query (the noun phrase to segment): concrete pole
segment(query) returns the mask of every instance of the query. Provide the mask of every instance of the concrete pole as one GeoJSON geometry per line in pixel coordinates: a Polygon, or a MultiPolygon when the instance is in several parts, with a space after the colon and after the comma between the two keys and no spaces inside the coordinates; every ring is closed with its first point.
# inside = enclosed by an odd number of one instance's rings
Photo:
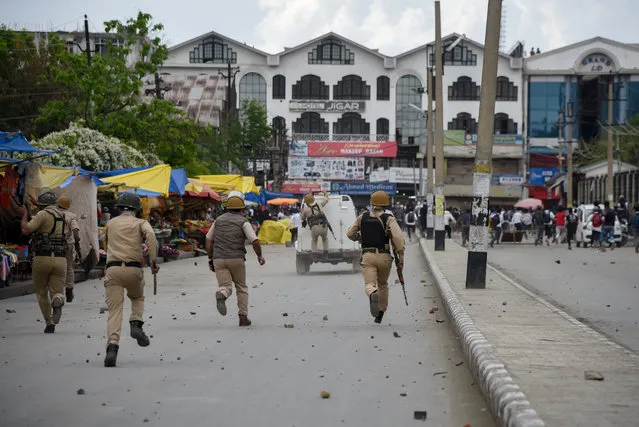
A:
{"type": "Polygon", "coordinates": [[[502,0],[489,0],[488,5],[480,102],[478,138],[473,179],[473,197],[472,212],[466,281],[466,288],[486,289],[487,254],[488,240],[489,199],[492,174],[492,144],[493,144],[497,73],[498,69],[502,0]]]}
{"type": "Polygon", "coordinates": [[[613,163],[613,134],[611,128],[613,125],[614,118],[613,89],[613,76],[610,76],[608,87],[608,115],[607,122],[608,128],[607,132],[608,136],[607,157],[608,165],[608,176],[606,182],[606,191],[607,199],[610,203],[611,207],[614,206],[613,184],[614,180],[613,163]]]}
{"type": "Polygon", "coordinates": [[[433,190],[434,186],[433,179],[433,145],[434,141],[433,126],[433,114],[432,103],[433,97],[432,78],[433,76],[430,64],[427,65],[427,88],[428,96],[426,133],[427,139],[427,150],[426,157],[427,171],[426,175],[427,185],[427,221],[426,238],[430,240],[434,239],[433,195],[433,190]]]}
{"type": "Polygon", "coordinates": [[[436,95],[436,115],[435,120],[436,124],[435,135],[436,152],[435,157],[436,187],[435,192],[435,243],[434,247],[435,251],[445,251],[445,235],[444,212],[445,207],[444,188],[444,149],[443,144],[444,140],[443,135],[443,92],[442,88],[443,74],[443,48],[441,34],[441,22],[440,1],[435,1],[435,37],[436,95]]]}
{"type": "Polygon", "coordinates": [[[572,145],[573,121],[573,111],[572,102],[571,100],[568,106],[567,117],[567,207],[572,209],[573,205],[573,149],[572,145]]]}

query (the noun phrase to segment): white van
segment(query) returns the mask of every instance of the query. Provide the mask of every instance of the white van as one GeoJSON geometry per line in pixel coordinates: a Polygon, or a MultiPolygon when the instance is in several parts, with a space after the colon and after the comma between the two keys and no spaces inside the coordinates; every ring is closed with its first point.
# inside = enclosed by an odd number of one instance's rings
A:
{"type": "MultiPolygon", "coordinates": [[[[592,215],[594,211],[594,204],[588,204],[586,205],[581,205],[574,210],[578,218],[578,226],[575,238],[576,245],[579,247],[583,244],[584,249],[590,242],[592,231],[592,215]]],[[[624,246],[623,238],[621,229],[621,225],[618,219],[616,219],[614,229],[614,239],[618,246],[624,246]]],[[[600,208],[603,214],[603,207],[600,208]]]]}
{"type": "MultiPolygon", "coordinates": [[[[345,236],[347,231],[357,218],[355,205],[349,195],[329,195],[327,205],[322,209],[333,230],[335,236],[328,230],[328,254],[324,255],[322,239],[318,238],[317,252],[312,252],[311,248],[312,238],[309,226],[301,228],[298,232],[298,238],[295,244],[296,252],[296,268],[298,274],[304,274],[308,272],[312,263],[329,263],[335,265],[339,263],[351,263],[354,272],[361,271],[360,263],[362,254],[360,243],[352,241],[345,236]]],[[[318,202],[323,201],[323,195],[314,196],[318,202]]],[[[302,209],[307,205],[302,204],[302,209]]]]}

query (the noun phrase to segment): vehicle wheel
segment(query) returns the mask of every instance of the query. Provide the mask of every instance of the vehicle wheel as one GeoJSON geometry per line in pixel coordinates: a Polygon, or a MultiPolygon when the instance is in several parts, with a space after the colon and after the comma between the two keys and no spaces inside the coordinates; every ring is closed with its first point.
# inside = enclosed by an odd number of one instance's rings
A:
{"type": "Polygon", "coordinates": [[[621,241],[617,243],[617,247],[623,247],[626,243],[627,245],[628,239],[626,235],[622,235],[621,241]]]}
{"type": "Polygon", "coordinates": [[[298,274],[304,274],[308,272],[309,270],[309,263],[308,265],[305,261],[301,259],[297,259],[296,262],[296,269],[298,274]]]}

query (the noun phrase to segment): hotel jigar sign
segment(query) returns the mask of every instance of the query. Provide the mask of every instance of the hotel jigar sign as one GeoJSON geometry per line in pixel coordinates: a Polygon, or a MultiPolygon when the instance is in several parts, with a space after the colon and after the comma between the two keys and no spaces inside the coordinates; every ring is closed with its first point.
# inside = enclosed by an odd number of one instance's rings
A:
{"type": "Polygon", "coordinates": [[[292,112],[304,112],[313,111],[330,113],[332,112],[336,113],[353,112],[365,112],[365,101],[303,101],[291,100],[289,104],[289,110],[292,112]]]}

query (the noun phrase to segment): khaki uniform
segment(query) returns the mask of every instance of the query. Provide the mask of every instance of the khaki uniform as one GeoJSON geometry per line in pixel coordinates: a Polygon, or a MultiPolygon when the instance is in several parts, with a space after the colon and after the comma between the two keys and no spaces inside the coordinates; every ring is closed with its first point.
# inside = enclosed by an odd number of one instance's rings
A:
{"type": "Polygon", "coordinates": [[[67,262],[65,288],[73,289],[74,285],[74,276],[75,252],[74,247],[75,245],[74,232],[80,229],[77,217],[74,213],[67,210],[61,210],[64,213],[67,231],[67,251],[66,260],[67,262]]]}
{"type": "MultiPolygon", "coordinates": [[[[363,246],[362,266],[365,285],[365,291],[368,297],[377,290],[379,301],[379,310],[385,312],[388,305],[388,297],[389,293],[388,282],[393,262],[393,258],[390,252],[390,247],[382,250],[377,249],[373,252],[366,252],[367,248],[363,246]]],[[[389,215],[386,224],[386,234],[392,243],[395,252],[402,258],[405,246],[402,232],[395,217],[389,215]]],[[[361,214],[347,231],[347,237],[354,241],[362,240],[361,231],[362,216],[361,214]]],[[[381,216],[385,213],[383,209],[375,209],[369,214],[381,220],[381,216]]]]}
{"type": "MultiPolygon", "coordinates": [[[[323,248],[325,252],[328,251],[328,229],[327,225],[313,225],[309,223],[310,226],[312,239],[311,246],[312,251],[317,251],[317,245],[319,236],[322,238],[323,248]]],[[[301,217],[302,221],[310,221],[313,216],[313,210],[311,206],[307,206],[302,210],[301,217]]],[[[328,202],[328,198],[326,197],[320,202],[316,202],[312,205],[320,208],[320,209],[326,206],[328,202]]]]}
{"type": "Polygon", "coordinates": [[[245,245],[246,239],[251,243],[258,239],[250,223],[240,214],[228,212],[219,217],[209,230],[206,237],[213,242],[213,263],[220,293],[227,298],[232,295],[234,282],[237,294],[238,314],[248,316],[248,288],[246,284],[246,275],[245,258],[246,252],[245,245]]]}
{"type": "Polygon", "coordinates": [[[144,238],[149,250],[150,261],[153,262],[157,258],[158,243],[153,230],[148,222],[137,218],[131,213],[125,211],[119,216],[109,221],[105,231],[105,243],[107,254],[107,265],[112,262],[138,262],[141,267],[127,266],[122,265],[107,267],[104,282],[108,312],[108,319],[107,332],[109,344],[119,344],[123,312],[124,290],[127,289],[127,295],[131,302],[131,310],[130,321],[142,321],[144,309],[144,288],[145,284],[141,264],[143,258],[142,247],[144,238]]]}
{"type": "MultiPolygon", "coordinates": [[[[66,259],[64,255],[55,256],[54,254],[46,255],[37,255],[37,249],[33,262],[32,273],[36,296],[43,316],[47,325],[51,325],[55,324],[52,317],[53,312],[52,307],[52,301],[59,299],[63,304],[65,300],[64,293],[66,270],[66,259]]],[[[64,218],[62,211],[58,208],[54,206],[47,206],[46,208],[38,212],[27,225],[29,232],[33,234],[49,234],[49,237],[66,238],[63,224],[59,222],[52,231],[55,222],[54,217],[60,218],[64,218]]]]}

